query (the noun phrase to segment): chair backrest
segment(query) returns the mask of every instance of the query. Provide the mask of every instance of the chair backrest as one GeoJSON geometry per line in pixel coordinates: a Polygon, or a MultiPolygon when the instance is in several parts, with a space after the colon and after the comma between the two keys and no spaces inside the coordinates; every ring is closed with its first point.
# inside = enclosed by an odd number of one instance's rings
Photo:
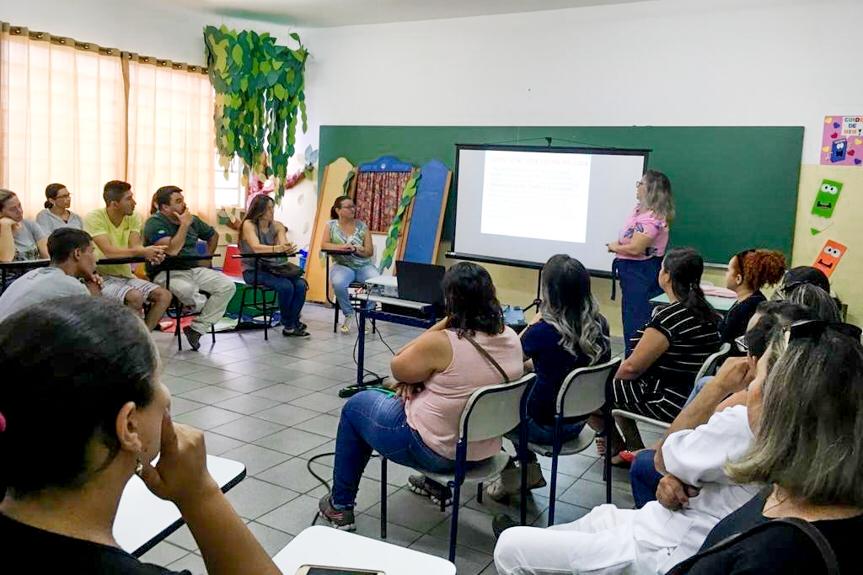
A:
{"type": "Polygon", "coordinates": [[[568,418],[589,415],[599,410],[606,402],[606,387],[613,378],[623,359],[618,355],[606,363],[575,369],[568,374],[564,380],[558,393],[556,405],[556,412],[568,418]]]}
{"type": "Polygon", "coordinates": [[[707,358],[695,377],[694,382],[697,383],[701,378],[715,374],[721,364],[729,355],[731,351],[731,345],[727,342],[722,344],[718,351],[707,358]]]}
{"type": "Polygon", "coordinates": [[[520,423],[521,405],[525,391],[532,385],[536,376],[532,372],[512,382],[486,386],[475,390],[470,397],[461,415],[459,439],[465,438],[470,442],[500,437],[517,427],[520,423]]]}

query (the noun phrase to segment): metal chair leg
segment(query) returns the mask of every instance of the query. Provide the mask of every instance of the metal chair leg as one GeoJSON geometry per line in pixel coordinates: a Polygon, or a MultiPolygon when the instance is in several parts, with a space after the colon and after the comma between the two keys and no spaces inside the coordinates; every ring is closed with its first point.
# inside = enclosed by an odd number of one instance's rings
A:
{"type": "Polygon", "coordinates": [[[483,484],[484,483],[480,482],[477,485],[477,493],[476,498],[477,502],[481,504],[483,501],[483,484]]]}
{"type": "Polygon", "coordinates": [[[449,550],[449,562],[455,562],[458,525],[459,505],[461,484],[458,480],[451,482],[453,493],[453,509],[451,519],[450,539],[449,550]]]}
{"type": "Polygon", "coordinates": [[[382,539],[386,539],[387,535],[387,459],[381,455],[381,502],[380,535],[382,539]]]}
{"type": "Polygon", "coordinates": [[[558,465],[558,461],[561,445],[560,430],[562,426],[562,417],[556,416],[555,425],[553,433],[552,452],[552,463],[549,506],[548,517],[548,526],[552,526],[554,522],[555,509],[558,465]]]}
{"type": "Polygon", "coordinates": [[[606,487],[606,502],[610,504],[612,501],[612,486],[613,478],[612,474],[611,457],[614,422],[610,409],[604,410],[604,423],[606,443],[604,462],[604,471],[606,487]]]}

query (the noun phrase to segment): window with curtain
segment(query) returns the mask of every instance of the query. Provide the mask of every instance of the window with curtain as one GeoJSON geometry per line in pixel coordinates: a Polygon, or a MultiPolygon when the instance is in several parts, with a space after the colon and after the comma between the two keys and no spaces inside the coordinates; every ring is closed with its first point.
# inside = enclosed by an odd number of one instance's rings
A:
{"type": "Polygon", "coordinates": [[[151,197],[159,186],[171,184],[182,187],[192,210],[208,220],[214,215],[214,178],[215,170],[213,114],[214,96],[210,83],[202,68],[142,57],[4,24],[0,30],[0,185],[19,194],[27,217],[32,219],[43,206],[45,185],[56,181],[65,184],[72,194],[72,210],[82,215],[92,209],[103,206],[102,189],[105,182],[116,178],[132,183],[141,215],[148,215],[151,197]]]}

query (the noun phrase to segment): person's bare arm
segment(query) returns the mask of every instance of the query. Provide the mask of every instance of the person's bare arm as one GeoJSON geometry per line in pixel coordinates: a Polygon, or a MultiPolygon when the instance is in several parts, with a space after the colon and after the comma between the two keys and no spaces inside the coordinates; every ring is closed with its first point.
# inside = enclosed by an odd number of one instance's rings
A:
{"type": "Polygon", "coordinates": [[[15,256],[15,250],[13,230],[16,223],[12,219],[3,217],[4,218],[0,218],[0,262],[12,262],[15,256]]]}
{"type": "Polygon", "coordinates": [[[645,234],[635,231],[630,242],[626,244],[622,244],[618,242],[613,242],[607,245],[609,251],[620,255],[637,256],[641,256],[645,255],[653,240],[645,234]]]}
{"type": "Polygon", "coordinates": [[[436,372],[445,370],[452,360],[452,352],[447,335],[438,330],[430,329],[422,334],[392,358],[391,363],[391,372],[394,379],[400,383],[409,384],[419,384],[425,382],[436,372]]]}
{"type": "Polygon", "coordinates": [[[44,238],[37,241],[37,247],[39,251],[41,258],[46,259],[50,257],[47,247],[47,240],[48,239],[44,238]]]}
{"type": "Polygon", "coordinates": [[[116,246],[111,242],[107,234],[102,234],[97,236],[93,236],[93,241],[102,253],[108,258],[133,257],[144,257],[151,259],[163,254],[165,250],[164,246],[157,246],[157,245],[145,247],[142,244],[139,232],[131,232],[129,238],[129,247],[125,248],[116,246]]]}
{"type": "Polygon", "coordinates": [[[207,253],[210,255],[215,254],[218,247],[220,236],[218,232],[214,231],[213,235],[207,240],[207,253]]]}
{"type": "Polygon", "coordinates": [[[197,543],[205,562],[208,573],[215,575],[257,574],[270,575],[280,574],[279,570],[228,501],[206,469],[206,454],[203,432],[172,422],[167,412],[163,418],[160,460],[155,468],[146,464],[141,475],[148,488],[159,497],[172,501],[176,504],[197,543]]]}
{"type": "Polygon", "coordinates": [[[362,246],[356,246],[355,253],[361,257],[372,257],[374,253],[374,246],[372,240],[372,235],[370,230],[366,230],[362,246]]]}
{"type": "Polygon", "coordinates": [[[167,236],[160,239],[153,244],[165,247],[165,253],[170,256],[175,256],[179,254],[185,244],[186,236],[193,219],[191,212],[187,209],[184,213],[179,215],[179,228],[174,236],[167,236]]]}
{"type": "Polygon", "coordinates": [[[321,239],[321,249],[333,251],[339,251],[348,252],[352,251],[351,246],[344,244],[337,244],[330,241],[330,231],[329,224],[323,228],[321,239]]]}
{"type": "Polygon", "coordinates": [[[615,376],[616,379],[630,380],[635,379],[649,369],[663,353],[668,350],[670,343],[666,337],[658,330],[654,328],[646,328],[642,337],[639,341],[632,353],[620,366],[615,376]]]}
{"type": "Polygon", "coordinates": [[[673,433],[686,429],[693,429],[707,422],[716,411],[726,397],[744,388],[754,379],[755,369],[755,359],[742,357],[727,359],[715,377],[697,394],[691,403],[682,410],[674,420],[657,446],[654,458],[655,467],[661,474],[666,472],[662,451],[662,447],[667,437],[673,433]]]}

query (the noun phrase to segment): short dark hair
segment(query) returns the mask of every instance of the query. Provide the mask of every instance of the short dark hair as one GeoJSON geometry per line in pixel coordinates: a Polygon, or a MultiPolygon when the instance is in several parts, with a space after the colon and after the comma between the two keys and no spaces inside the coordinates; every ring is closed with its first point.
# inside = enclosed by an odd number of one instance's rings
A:
{"type": "Polygon", "coordinates": [[[103,190],[103,198],[107,206],[112,202],[119,202],[128,191],[131,190],[131,185],[126,182],[118,180],[113,180],[106,183],[103,190]]]}
{"type": "Polygon", "coordinates": [[[92,237],[85,231],[67,227],[62,227],[53,231],[47,239],[47,247],[52,263],[61,263],[66,261],[76,249],[85,249],[91,245],[92,237]]]}
{"type": "Polygon", "coordinates": [[[154,207],[160,208],[164,205],[170,205],[171,197],[174,193],[183,193],[182,189],[173,185],[161,187],[157,190],[153,198],[154,207]]]}
{"type": "Polygon", "coordinates": [[[460,337],[480,332],[492,335],[503,333],[505,327],[502,310],[496,295],[495,287],[487,270],[478,264],[467,262],[459,262],[448,269],[445,274],[442,283],[446,312],[449,319],[448,328],[454,328],[460,337]]]}
{"type": "Polygon", "coordinates": [[[49,488],[78,488],[111,462],[120,449],[115,427],[117,415],[124,404],[131,401],[141,408],[148,406],[154,397],[154,377],[158,363],[157,352],[140,319],[124,305],[88,295],[59,299],[49,306],[33,306],[15,313],[0,323],[0,368],[6,381],[19,383],[0,386],[0,410],[6,419],[6,429],[0,435],[0,494],[6,488],[16,498],[37,494],[49,488]],[[97,462],[88,460],[93,440],[103,443],[109,451],[107,461],[97,462]]]}
{"type": "Polygon", "coordinates": [[[46,186],[45,192],[46,200],[43,205],[46,209],[50,208],[53,204],[50,200],[56,199],[59,191],[66,188],[66,186],[60,183],[52,183],[46,186]]]}

